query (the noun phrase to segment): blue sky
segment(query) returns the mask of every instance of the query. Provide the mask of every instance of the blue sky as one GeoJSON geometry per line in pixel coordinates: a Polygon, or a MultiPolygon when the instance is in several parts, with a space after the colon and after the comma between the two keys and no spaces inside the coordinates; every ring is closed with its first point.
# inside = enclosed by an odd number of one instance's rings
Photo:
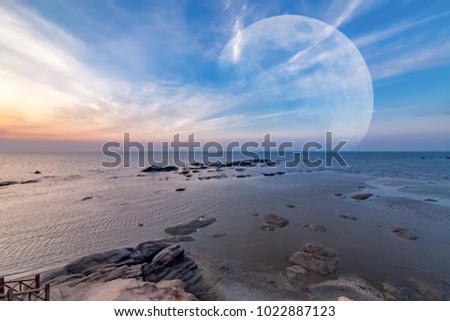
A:
{"type": "MultiPolygon", "coordinates": [[[[269,129],[295,126],[286,115],[273,125],[279,110],[285,113],[289,106],[254,107],[254,111],[245,110],[250,102],[260,103],[253,96],[244,102],[229,94],[231,90],[220,64],[224,48],[252,24],[277,15],[300,15],[320,20],[334,27],[354,43],[367,65],[373,84],[373,112],[370,126],[363,140],[352,148],[359,150],[450,150],[450,1],[375,1],[371,0],[287,1],[60,1],[52,0],[30,1],[7,1],[0,1],[0,112],[0,150],[50,150],[79,149],[94,150],[106,140],[119,139],[124,131],[141,140],[166,140],[176,133],[202,132],[205,139],[227,140],[238,139],[256,139],[257,127],[263,132],[269,129]],[[246,118],[263,119],[251,124],[246,118]]],[[[279,134],[282,139],[289,139],[293,129],[279,134]]],[[[268,85],[263,89],[270,93],[273,89],[268,85]]],[[[259,96],[264,102],[269,96],[259,96]]]]}

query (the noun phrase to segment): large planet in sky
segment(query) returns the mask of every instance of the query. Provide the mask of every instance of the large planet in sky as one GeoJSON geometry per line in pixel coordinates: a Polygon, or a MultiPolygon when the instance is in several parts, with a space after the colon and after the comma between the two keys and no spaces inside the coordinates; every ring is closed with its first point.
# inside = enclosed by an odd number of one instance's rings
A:
{"type": "Polygon", "coordinates": [[[326,131],[333,131],[333,138],[348,140],[350,145],[359,143],[365,136],[370,125],[373,109],[373,89],[371,76],[365,61],[358,49],[342,32],[324,22],[308,17],[296,15],[283,15],[263,19],[237,32],[221,52],[219,60],[220,74],[223,88],[234,97],[229,109],[221,112],[221,117],[233,116],[235,120],[233,124],[224,124],[247,138],[258,138],[270,131],[275,138],[297,141],[317,140],[322,141],[326,131]]]}

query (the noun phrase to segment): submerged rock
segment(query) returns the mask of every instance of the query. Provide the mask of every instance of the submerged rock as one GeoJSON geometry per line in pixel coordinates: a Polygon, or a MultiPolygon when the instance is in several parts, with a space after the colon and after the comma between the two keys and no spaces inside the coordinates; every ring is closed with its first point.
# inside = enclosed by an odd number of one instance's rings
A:
{"type": "Polygon", "coordinates": [[[187,190],[184,188],[178,188],[174,191],[181,192],[187,190]]]}
{"type": "Polygon", "coordinates": [[[395,227],[390,229],[392,230],[391,231],[398,236],[404,239],[409,240],[417,240],[418,238],[419,237],[411,233],[408,229],[395,227]]]}
{"type": "Polygon", "coordinates": [[[172,227],[165,228],[165,232],[174,236],[184,235],[188,235],[193,233],[197,231],[199,228],[202,228],[207,226],[217,221],[215,220],[217,219],[214,218],[210,219],[196,219],[184,224],[177,225],[172,227]]]}
{"type": "Polygon", "coordinates": [[[371,193],[363,193],[361,194],[356,194],[351,196],[353,199],[358,200],[365,200],[369,198],[374,195],[371,193]]]}
{"type": "Polygon", "coordinates": [[[316,224],[297,224],[297,226],[300,226],[304,228],[309,228],[317,232],[326,232],[326,227],[324,225],[316,224]]]}
{"type": "Polygon", "coordinates": [[[312,242],[306,244],[301,251],[294,252],[288,260],[295,265],[299,265],[309,271],[325,275],[335,274],[341,263],[339,258],[337,257],[337,253],[335,249],[325,246],[318,242],[312,242]]]}
{"type": "Polygon", "coordinates": [[[264,216],[265,224],[261,225],[260,229],[267,231],[272,231],[276,229],[277,228],[281,228],[289,224],[288,220],[282,217],[278,216],[274,214],[268,214],[264,216]]]}
{"type": "Polygon", "coordinates": [[[342,214],[340,215],[339,216],[339,217],[349,220],[356,220],[358,219],[354,216],[342,214]]]}

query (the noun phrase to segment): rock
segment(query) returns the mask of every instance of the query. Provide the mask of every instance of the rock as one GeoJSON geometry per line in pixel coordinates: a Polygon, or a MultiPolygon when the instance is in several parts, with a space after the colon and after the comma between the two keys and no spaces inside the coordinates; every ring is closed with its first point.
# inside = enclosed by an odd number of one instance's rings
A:
{"type": "Polygon", "coordinates": [[[199,177],[199,180],[203,180],[218,179],[227,178],[227,176],[223,174],[221,174],[219,175],[207,176],[199,177]]]}
{"type": "Polygon", "coordinates": [[[446,299],[445,294],[443,290],[425,282],[413,279],[409,279],[408,278],[407,283],[411,288],[419,293],[424,299],[424,300],[431,301],[445,301],[446,299]]]}
{"type": "Polygon", "coordinates": [[[340,197],[344,194],[340,193],[335,193],[334,196],[339,197],[340,197]]]}
{"type": "Polygon", "coordinates": [[[275,173],[278,175],[283,175],[286,173],[284,172],[280,171],[275,173]]]}
{"type": "Polygon", "coordinates": [[[262,173],[263,175],[267,177],[268,176],[274,176],[277,174],[275,173],[262,173]]]}
{"type": "Polygon", "coordinates": [[[3,181],[5,182],[0,182],[0,187],[2,187],[18,184],[18,182],[14,181],[3,181]]]}
{"type": "Polygon", "coordinates": [[[244,178],[251,177],[251,175],[238,175],[235,177],[240,178],[244,178]]]}
{"type": "Polygon", "coordinates": [[[174,191],[181,192],[187,190],[184,188],[178,188],[174,191]]]}
{"type": "Polygon", "coordinates": [[[308,226],[312,229],[317,232],[326,232],[326,230],[325,226],[317,224],[311,224],[313,225],[308,226]]]}
{"type": "Polygon", "coordinates": [[[361,194],[356,194],[351,196],[353,199],[358,200],[365,200],[369,198],[374,195],[371,193],[363,193],[361,194]]]}
{"type": "Polygon", "coordinates": [[[322,225],[318,224],[298,224],[295,226],[300,226],[304,228],[309,228],[317,232],[326,232],[326,227],[322,225]]]}
{"type": "Polygon", "coordinates": [[[444,290],[424,282],[412,279],[406,280],[406,284],[396,285],[387,282],[381,283],[381,290],[385,300],[394,301],[421,301],[428,300],[433,301],[446,300],[444,290]]]}
{"type": "Polygon", "coordinates": [[[180,245],[176,244],[165,248],[155,255],[151,262],[152,266],[166,266],[174,263],[176,260],[184,255],[184,250],[180,245]]]}
{"type": "Polygon", "coordinates": [[[139,227],[143,227],[145,225],[141,223],[138,224],[139,227]]]}
{"type": "Polygon", "coordinates": [[[267,231],[272,231],[276,229],[277,228],[281,228],[289,224],[288,220],[282,217],[278,216],[274,214],[268,214],[264,216],[265,224],[261,225],[260,229],[267,231]]]}
{"type": "Polygon", "coordinates": [[[348,275],[340,277],[336,280],[330,280],[316,284],[308,288],[311,294],[313,300],[336,300],[336,297],[340,297],[344,296],[352,300],[365,301],[378,301],[383,299],[382,293],[373,287],[364,280],[352,275],[348,275]]]}
{"type": "Polygon", "coordinates": [[[287,266],[286,270],[297,274],[303,274],[307,272],[306,269],[305,269],[298,265],[292,265],[288,267],[287,266]]]}
{"type": "Polygon", "coordinates": [[[252,216],[257,217],[259,216],[259,213],[253,213],[252,216]]]}
{"type": "Polygon", "coordinates": [[[209,237],[214,239],[223,237],[227,235],[226,233],[216,233],[214,234],[208,235],[209,237]]]}
{"type": "Polygon", "coordinates": [[[38,170],[33,173],[37,175],[41,174],[42,173],[38,170]]]}
{"type": "Polygon", "coordinates": [[[295,208],[295,205],[287,204],[286,206],[289,208],[295,208]]]}
{"type": "Polygon", "coordinates": [[[156,255],[161,251],[167,247],[168,245],[160,241],[148,241],[150,242],[145,242],[140,244],[137,246],[137,250],[141,253],[143,257],[145,262],[151,262],[156,255]]]}
{"type": "Polygon", "coordinates": [[[81,199],[81,201],[85,201],[93,199],[93,196],[89,196],[87,197],[83,197],[85,198],[81,199]]]}
{"type": "Polygon", "coordinates": [[[178,167],[174,166],[167,166],[163,167],[157,166],[152,165],[147,168],[141,171],[144,172],[151,172],[149,173],[158,172],[167,172],[174,171],[178,170],[178,167]]]}
{"type": "Polygon", "coordinates": [[[65,266],[66,271],[70,274],[83,273],[92,268],[102,265],[114,265],[118,266],[123,265],[130,265],[142,263],[144,260],[144,256],[140,252],[135,249],[131,248],[123,248],[104,252],[98,253],[83,257],[65,266]]]}
{"type": "MultiPolygon", "coordinates": [[[[204,291],[205,287],[201,274],[196,263],[191,258],[187,257],[182,254],[178,254],[174,260],[170,261],[170,263],[166,265],[160,264],[159,262],[153,262],[150,264],[144,264],[142,267],[142,273],[144,281],[153,282],[158,282],[162,280],[171,280],[178,279],[183,280],[186,290],[195,294],[199,295],[204,291]]],[[[178,253],[179,249],[175,251],[178,253]]],[[[168,250],[168,248],[162,251],[168,250]]],[[[156,261],[156,256],[154,260],[156,261]]]]}
{"type": "Polygon", "coordinates": [[[428,198],[429,199],[425,199],[425,201],[430,202],[438,202],[438,201],[434,199],[428,198]]]}
{"type": "Polygon", "coordinates": [[[235,168],[235,171],[241,172],[247,170],[244,168],[235,168]]]}
{"type": "Polygon", "coordinates": [[[390,301],[395,301],[402,300],[403,298],[401,291],[395,287],[395,286],[388,282],[385,282],[381,284],[381,289],[384,299],[390,301]]]}
{"type": "Polygon", "coordinates": [[[151,283],[138,280],[128,279],[118,279],[106,282],[97,282],[85,284],[81,284],[77,286],[66,289],[67,295],[63,298],[66,300],[75,301],[157,301],[195,301],[196,299],[193,294],[185,292],[183,282],[179,280],[163,281],[156,283],[151,283]]]}
{"type": "Polygon", "coordinates": [[[408,229],[395,227],[390,229],[392,230],[391,231],[400,237],[405,239],[408,240],[417,240],[418,238],[419,237],[411,233],[408,229]]]}
{"type": "Polygon", "coordinates": [[[37,183],[40,181],[37,179],[33,179],[35,180],[28,180],[20,182],[20,184],[32,184],[37,183]]]}
{"type": "Polygon", "coordinates": [[[339,217],[349,220],[356,220],[358,219],[354,216],[342,214],[340,215],[339,216],[339,217]]]}
{"type": "Polygon", "coordinates": [[[318,242],[312,242],[305,245],[302,250],[297,252],[293,253],[289,259],[291,263],[298,265],[304,268],[309,271],[319,273],[325,275],[335,274],[337,270],[340,265],[340,260],[337,256],[337,251],[329,247],[323,245],[318,242]]]}
{"type": "Polygon", "coordinates": [[[214,217],[213,219],[199,219],[193,220],[187,223],[178,225],[171,227],[166,228],[165,231],[167,233],[174,236],[184,235],[188,235],[193,233],[195,232],[200,228],[206,227],[207,226],[217,221],[214,217]]]}

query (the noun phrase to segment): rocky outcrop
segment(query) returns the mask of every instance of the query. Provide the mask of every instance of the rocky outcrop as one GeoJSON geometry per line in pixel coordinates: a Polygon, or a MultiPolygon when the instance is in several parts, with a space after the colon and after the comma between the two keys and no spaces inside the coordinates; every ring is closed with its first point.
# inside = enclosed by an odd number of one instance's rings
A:
{"type": "Polygon", "coordinates": [[[191,234],[195,232],[200,228],[206,227],[207,226],[217,221],[216,220],[215,218],[211,218],[213,219],[196,219],[189,222],[171,227],[166,228],[164,231],[169,234],[175,236],[183,235],[187,235],[191,234]]]}
{"type": "Polygon", "coordinates": [[[404,239],[409,240],[417,240],[418,238],[418,236],[412,233],[407,229],[403,228],[395,227],[393,228],[391,228],[391,232],[404,239]]]}
{"type": "Polygon", "coordinates": [[[273,231],[278,228],[281,228],[289,224],[288,220],[282,217],[278,216],[274,214],[266,214],[264,218],[265,223],[264,224],[260,226],[260,229],[267,231],[273,231]]]}
{"type": "Polygon", "coordinates": [[[52,284],[52,288],[60,289],[62,299],[75,300],[112,300],[126,299],[128,294],[132,300],[169,300],[196,299],[192,294],[201,296],[207,291],[208,287],[196,262],[191,258],[185,255],[183,247],[177,244],[172,245],[159,241],[150,241],[139,244],[136,249],[132,248],[125,248],[98,253],[81,258],[60,269],[43,276],[42,282],[52,284]],[[174,292],[168,291],[166,297],[161,291],[168,285],[177,285],[174,292]],[[125,292],[124,297],[117,291],[113,291],[116,285],[125,292]],[[106,296],[100,293],[107,289],[111,290],[111,295],[106,296]],[[175,279],[175,283],[166,283],[175,279]],[[145,291],[156,291],[156,293],[149,293],[145,291]],[[75,293],[80,290],[80,297],[75,293]],[[121,285],[127,285],[123,289],[121,285]]]}
{"type": "Polygon", "coordinates": [[[340,260],[337,256],[337,252],[333,248],[327,247],[318,242],[312,242],[306,244],[301,251],[294,252],[289,259],[289,260],[293,265],[297,265],[307,270],[308,271],[318,273],[324,275],[336,274],[337,270],[341,264],[340,260]]]}

